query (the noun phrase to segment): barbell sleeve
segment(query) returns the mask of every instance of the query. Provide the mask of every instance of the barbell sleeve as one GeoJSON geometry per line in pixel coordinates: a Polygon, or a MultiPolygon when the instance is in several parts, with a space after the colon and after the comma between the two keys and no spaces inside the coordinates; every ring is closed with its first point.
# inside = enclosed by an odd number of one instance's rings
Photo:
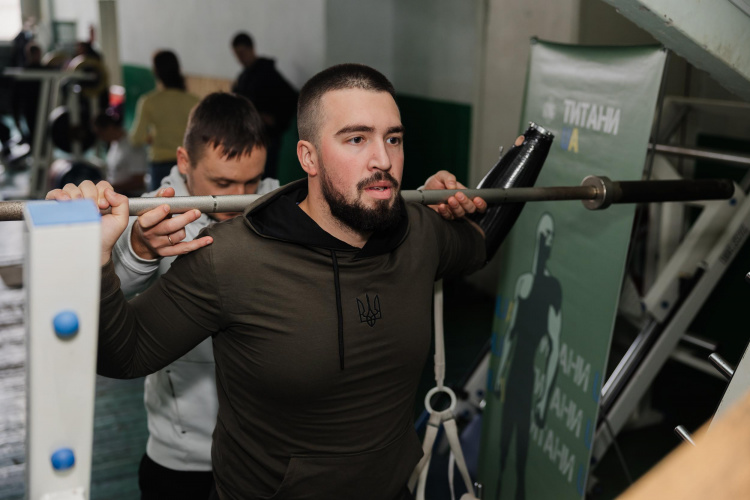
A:
{"type": "MultiPolygon", "coordinates": [[[[544,201],[582,200],[588,209],[604,209],[612,204],[730,199],[734,192],[734,183],[727,179],[649,181],[612,181],[605,177],[590,176],[585,178],[581,186],[571,186],[453,190],[409,190],[401,192],[401,196],[407,201],[430,205],[446,202],[449,197],[461,192],[470,198],[481,197],[489,204],[514,203],[544,201]]],[[[130,215],[140,215],[165,203],[170,206],[170,213],[183,213],[192,209],[197,209],[204,213],[241,212],[260,195],[227,195],[223,196],[194,196],[163,198],[129,198],[130,215]]],[[[0,221],[22,220],[25,201],[0,201],[0,221]]],[[[43,201],[32,201],[39,204],[43,201]]]]}

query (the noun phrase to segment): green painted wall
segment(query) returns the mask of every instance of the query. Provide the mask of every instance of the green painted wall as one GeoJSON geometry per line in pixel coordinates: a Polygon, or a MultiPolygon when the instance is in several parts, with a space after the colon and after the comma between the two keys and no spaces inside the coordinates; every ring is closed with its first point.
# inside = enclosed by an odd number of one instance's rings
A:
{"type": "Polygon", "coordinates": [[[468,178],[470,151],[472,110],[470,105],[447,102],[406,95],[398,95],[397,100],[401,113],[402,122],[405,128],[405,171],[402,185],[404,189],[413,189],[422,185],[428,176],[439,170],[448,170],[454,173],[460,181],[465,184],[468,178]]]}
{"type": "Polygon", "coordinates": [[[125,91],[124,127],[128,129],[132,123],[134,118],[137,101],[140,96],[156,88],[156,81],[150,68],[133,65],[122,65],[122,78],[125,91]]]}

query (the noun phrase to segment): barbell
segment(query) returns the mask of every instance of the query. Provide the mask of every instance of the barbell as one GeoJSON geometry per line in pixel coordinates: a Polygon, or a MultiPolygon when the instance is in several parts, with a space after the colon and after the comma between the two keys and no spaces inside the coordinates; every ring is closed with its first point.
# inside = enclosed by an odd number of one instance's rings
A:
{"type": "MultiPolygon", "coordinates": [[[[586,208],[592,210],[604,209],[614,204],[660,202],[674,202],[731,199],[735,190],[734,183],[727,179],[637,181],[613,181],[603,176],[587,176],[579,186],[533,187],[449,190],[405,190],[400,193],[404,201],[430,205],[445,203],[449,197],[461,192],[470,198],[481,197],[489,204],[496,204],[550,201],[581,200],[586,208]]],[[[225,195],[221,196],[193,196],[162,198],[129,198],[129,214],[135,217],[164,204],[170,205],[170,213],[183,213],[195,208],[204,213],[241,212],[262,195],[225,195]]],[[[25,201],[1,201],[0,206],[0,221],[22,220],[25,201]]],[[[56,201],[36,201],[32,203],[59,203],[56,201]]]]}

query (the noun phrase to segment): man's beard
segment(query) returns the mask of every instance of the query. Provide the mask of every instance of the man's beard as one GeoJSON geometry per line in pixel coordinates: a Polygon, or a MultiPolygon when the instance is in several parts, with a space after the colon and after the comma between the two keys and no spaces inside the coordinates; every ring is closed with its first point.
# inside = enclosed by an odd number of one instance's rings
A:
{"type": "Polygon", "coordinates": [[[397,225],[401,216],[401,204],[398,196],[388,200],[374,200],[376,205],[372,208],[364,206],[361,200],[361,194],[366,186],[372,183],[385,180],[392,184],[391,189],[398,194],[399,182],[387,172],[379,171],[369,178],[359,182],[357,186],[358,199],[352,203],[348,202],[343,194],[335,190],[325,172],[323,167],[321,171],[322,190],[324,197],[328,204],[332,215],[339,221],[351,229],[360,233],[367,233],[389,229],[397,225]]]}

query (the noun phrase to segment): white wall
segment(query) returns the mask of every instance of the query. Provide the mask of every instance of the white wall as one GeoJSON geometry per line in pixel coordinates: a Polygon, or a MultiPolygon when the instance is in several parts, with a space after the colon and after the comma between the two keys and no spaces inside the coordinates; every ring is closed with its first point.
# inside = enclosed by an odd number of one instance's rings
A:
{"type": "Polygon", "coordinates": [[[382,72],[391,80],[398,92],[433,99],[471,104],[474,100],[479,64],[478,50],[480,43],[477,12],[482,0],[411,0],[406,2],[395,0],[328,0],[326,13],[327,27],[326,65],[348,62],[357,62],[370,65],[382,72]]]}
{"type": "Polygon", "coordinates": [[[476,95],[479,73],[481,40],[478,14],[482,2],[478,0],[413,0],[398,2],[395,13],[394,84],[400,92],[442,100],[472,104],[476,95]]]}
{"type": "MultiPolygon", "coordinates": [[[[52,12],[55,21],[75,21],[77,24],[77,36],[79,40],[89,40],[89,27],[93,25],[97,33],[99,32],[99,13],[97,0],[50,0],[52,12]]],[[[43,18],[42,22],[47,22],[43,18]]]]}
{"type": "Polygon", "coordinates": [[[325,56],[325,33],[326,25],[324,0],[276,0],[272,1],[254,0],[225,0],[209,2],[202,0],[161,0],[157,3],[150,0],[118,0],[118,19],[122,64],[136,64],[150,67],[152,52],[164,48],[172,49],[179,55],[184,73],[234,79],[241,69],[230,48],[231,39],[237,31],[247,31],[254,37],[257,54],[277,59],[277,68],[295,85],[299,86],[323,67],[325,56]]]}
{"type": "Polygon", "coordinates": [[[395,71],[393,60],[395,0],[380,0],[376,1],[360,0],[327,0],[326,5],[326,50],[325,67],[336,64],[347,63],[359,63],[368,65],[380,71],[393,82],[395,71]]]}

